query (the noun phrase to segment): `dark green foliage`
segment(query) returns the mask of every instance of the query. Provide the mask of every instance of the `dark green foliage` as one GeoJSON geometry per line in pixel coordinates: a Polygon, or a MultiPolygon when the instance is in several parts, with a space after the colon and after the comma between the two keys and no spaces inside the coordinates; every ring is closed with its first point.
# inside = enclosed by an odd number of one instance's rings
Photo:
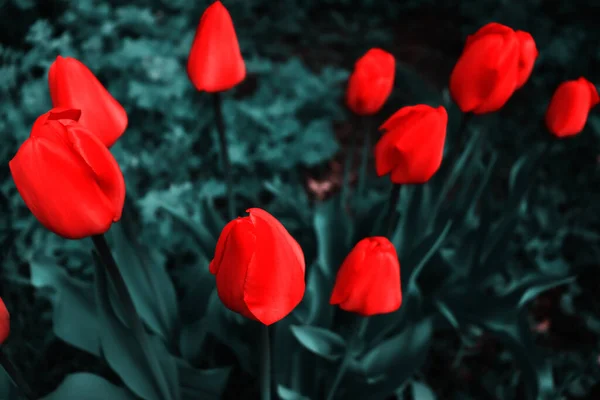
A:
{"type": "MultiPolygon", "coordinates": [[[[306,295],[296,310],[272,329],[276,392],[282,400],[324,399],[342,362],[350,362],[336,398],[383,399],[574,399],[600,396],[600,302],[597,297],[600,253],[599,174],[600,116],[593,110],[584,133],[570,140],[553,141],[542,126],[543,114],[553,91],[561,81],[582,76],[600,84],[598,9],[591,1],[455,1],[293,0],[287,1],[227,0],[249,71],[245,82],[224,97],[224,110],[240,216],[247,207],[261,206],[279,218],[301,244],[307,259],[306,295]],[[373,121],[374,126],[405,104],[446,105],[451,119],[443,167],[428,185],[402,187],[391,237],[399,252],[404,300],[399,312],[370,318],[363,341],[353,340],[357,317],[327,305],[338,266],[355,243],[367,235],[385,235],[389,224],[387,179],[377,179],[369,168],[367,189],[358,197],[354,183],[345,202],[336,187],[320,201],[306,182],[325,180],[350,148],[349,134],[360,127],[343,107],[344,85],[354,60],[373,45],[392,51],[399,61],[395,89],[387,105],[373,121]],[[444,88],[467,35],[491,20],[532,32],[541,53],[531,79],[500,112],[473,119],[465,132],[457,132],[462,117],[444,88]]],[[[218,299],[208,265],[225,218],[225,190],[209,96],[195,92],[186,75],[185,64],[194,31],[207,1],[172,0],[92,1],[0,0],[0,130],[2,134],[0,195],[1,295],[11,312],[11,336],[3,347],[35,389],[48,400],[91,399],[190,400],[228,398],[257,398],[258,325],[227,310],[218,299]],[[129,112],[129,129],[113,150],[126,177],[128,199],[123,219],[107,235],[140,315],[148,329],[147,347],[133,341],[101,268],[96,272],[89,241],[66,241],[42,229],[22,203],[6,165],[26,137],[35,118],[51,107],[45,75],[56,55],[75,56],[91,68],[129,112]],[[156,354],[158,365],[133,368],[146,351],[156,354]]],[[[0,399],[17,399],[15,390],[4,376],[0,376],[0,399]]]]}

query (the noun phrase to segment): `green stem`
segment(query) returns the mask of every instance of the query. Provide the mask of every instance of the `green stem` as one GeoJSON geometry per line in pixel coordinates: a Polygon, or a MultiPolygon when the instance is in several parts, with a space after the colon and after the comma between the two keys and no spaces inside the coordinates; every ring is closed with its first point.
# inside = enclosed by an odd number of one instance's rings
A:
{"type": "Polygon", "coordinates": [[[390,195],[388,209],[389,207],[388,227],[386,236],[391,240],[391,236],[393,232],[394,228],[394,222],[396,219],[397,204],[400,197],[400,193],[401,185],[393,184],[393,186],[390,195]]]}
{"type": "MultiPolygon", "coordinates": [[[[122,275],[111,252],[104,235],[100,234],[91,237],[98,254],[110,278],[113,283],[120,301],[123,307],[127,324],[130,328],[143,349],[147,349],[151,348],[148,336],[143,325],[142,321],[137,313],[133,300],[122,275]]],[[[155,379],[160,380],[158,383],[159,388],[168,388],[168,384],[164,376],[161,371],[159,362],[154,353],[150,352],[144,352],[146,359],[139,362],[146,362],[155,375],[155,379]]],[[[162,396],[169,397],[168,393],[162,393],[162,396]]]]}
{"type": "Polygon", "coordinates": [[[271,400],[271,361],[270,346],[269,327],[266,325],[261,325],[261,347],[260,370],[260,380],[261,400],[271,400]]]}
{"type": "Polygon", "coordinates": [[[366,317],[360,317],[360,322],[352,337],[349,342],[351,348],[346,350],[346,352],[338,370],[337,374],[331,387],[328,395],[326,400],[333,400],[336,392],[351,362],[352,358],[352,353],[351,351],[352,345],[363,338],[367,328],[369,319],[366,317]]]}
{"type": "Polygon", "coordinates": [[[29,400],[34,400],[36,396],[24,379],[16,367],[2,349],[0,349],[0,363],[13,383],[17,388],[23,395],[23,396],[29,400]]]}
{"type": "Polygon", "coordinates": [[[371,120],[364,119],[364,133],[363,137],[364,141],[361,155],[361,159],[357,191],[357,196],[362,196],[365,189],[367,171],[369,155],[371,148],[371,139],[370,135],[371,125],[371,120]]]}
{"type": "Polygon", "coordinates": [[[236,217],[236,213],[235,200],[233,188],[232,172],[230,162],[226,137],[224,120],[222,110],[222,100],[219,92],[215,92],[213,95],[213,104],[215,116],[215,120],[217,128],[220,146],[220,150],[223,164],[224,174],[226,179],[226,183],[228,203],[228,211],[229,219],[232,220],[236,217]]]}

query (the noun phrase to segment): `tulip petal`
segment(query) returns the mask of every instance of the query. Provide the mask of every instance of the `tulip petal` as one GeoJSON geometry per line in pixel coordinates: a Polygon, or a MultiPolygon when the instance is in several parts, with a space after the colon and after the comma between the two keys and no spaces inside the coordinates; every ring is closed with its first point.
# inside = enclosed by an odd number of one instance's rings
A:
{"type": "Polygon", "coordinates": [[[250,209],[250,218],[254,224],[257,237],[254,262],[248,266],[247,276],[244,288],[244,300],[248,308],[257,319],[265,325],[269,325],[283,318],[291,312],[301,301],[305,290],[305,272],[304,257],[299,246],[278,220],[268,213],[258,209],[250,209]]]}
{"type": "Polygon", "coordinates": [[[10,331],[10,315],[2,299],[0,299],[0,346],[8,338],[10,331]]]}
{"type": "Polygon", "coordinates": [[[109,189],[105,195],[98,182],[98,177],[104,178],[114,173],[119,167],[106,147],[89,132],[86,137],[80,139],[81,153],[76,153],[70,145],[65,146],[65,142],[72,143],[66,128],[57,121],[48,121],[45,133],[31,136],[20,148],[9,164],[16,187],[30,210],[46,228],[66,238],[77,239],[106,232],[116,217],[115,212],[116,194],[121,187],[124,199],[124,185],[122,175],[112,177],[122,182],[110,186],[103,182],[105,188],[109,189]],[[82,156],[83,149],[100,175],[95,175],[82,156]],[[99,161],[107,162],[108,166],[100,167],[99,161]]]}
{"type": "Polygon", "coordinates": [[[593,85],[584,78],[579,78],[578,80],[563,82],[556,90],[547,109],[545,119],[547,127],[552,133],[558,137],[565,137],[574,135],[582,131],[588,118],[589,111],[593,105],[598,103],[598,95],[593,85]]]}
{"type": "Polygon", "coordinates": [[[230,89],[245,79],[246,69],[231,16],[227,10],[219,0],[206,9],[201,18],[188,59],[187,70],[188,76],[198,91],[218,92],[230,89]]]}
{"type": "Polygon", "coordinates": [[[518,75],[516,89],[521,88],[529,78],[532,72],[536,60],[539,54],[534,39],[530,33],[522,31],[515,31],[520,45],[520,55],[518,67],[518,75]]]}
{"type": "Polygon", "coordinates": [[[223,247],[223,251],[217,252],[216,255],[221,257],[218,268],[213,267],[211,271],[216,269],[216,280],[218,296],[226,307],[247,317],[256,320],[257,318],[248,308],[245,301],[245,288],[247,280],[250,279],[248,271],[256,265],[256,260],[255,253],[258,240],[254,224],[247,218],[239,218],[229,223],[227,231],[223,231],[219,240],[224,240],[223,247]]]}
{"type": "Polygon", "coordinates": [[[78,60],[70,57],[58,56],[50,68],[48,75],[48,79],[52,103],[55,108],[59,107],[81,109],[82,113],[79,122],[93,133],[108,147],[112,146],[125,131],[128,124],[128,118],[125,110],[86,66],[78,60]]]}

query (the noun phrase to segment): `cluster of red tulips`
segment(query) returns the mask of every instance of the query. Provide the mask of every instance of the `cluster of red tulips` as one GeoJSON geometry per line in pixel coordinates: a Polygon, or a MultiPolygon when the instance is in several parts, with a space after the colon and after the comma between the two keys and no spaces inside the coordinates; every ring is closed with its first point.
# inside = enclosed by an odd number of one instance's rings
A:
{"type": "MultiPolygon", "coordinates": [[[[41,224],[51,231],[67,239],[102,236],[122,216],[126,187],[120,168],[109,149],[126,130],[128,119],[125,111],[84,64],[75,59],[58,56],[50,68],[48,76],[50,94],[54,108],[39,117],[33,125],[30,135],[10,162],[10,169],[16,186],[25,203],[41,224]]],[[[288,315],[302,300],[305,290],[305,259],[301,247],[280,222],[265,210],[250,207],[249,216],[231,220],[222,230],[209,269],[215,276],[219,297],[228,308],[265,325],[273,324],[288,315]]],[[[503,107],[515,91],[526,83],[533,70],[538,51],[532,35],[497,23],[489,23],[467,38],[466,44],[450,78],[449,89],[454,100],[463,113],[483,114],[496,111],[503,107]]],[[[374,149],[376,172],[380,176],[389,174],[393,184],[422,184],[430,180],[441,165],[448,121],[446,108],[420,104],[401,108],[381,125],[382,135],[374,149]]],[[[394,246],[386,237],[368,237],[359,241],[340,267],[330,301],[345,310],[367,316],[396,311],[402,304],[399,260],[394,246]]],[[[187,66],[188,75],[196,90],[218,95],[245,80],[246,70],[230,15],[221,2],[216,1],[203,14],[194,39],[187,66]]],[[[380,110],[392,92],[396,68],[394,56],[381,49],[371,49],[357,61],[348,83],[345,102],[353,112],[361,116],[373,115],[380,110]]],[[[596,87],[584,78],[560,84],[550,102],[545,118],[548,130],[557,137],[565,137],[582,132],[589,110],[600,101],[596,87]]],[[[5,340],[9,330],[8,314],[2,303],[0,326],[0,340],[5,340]]]]}

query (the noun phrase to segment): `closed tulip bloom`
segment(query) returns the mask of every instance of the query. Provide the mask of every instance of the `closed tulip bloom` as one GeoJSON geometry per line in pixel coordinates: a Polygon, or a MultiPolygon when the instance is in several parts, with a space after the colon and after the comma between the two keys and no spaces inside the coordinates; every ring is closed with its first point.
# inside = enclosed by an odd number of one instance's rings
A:
{"type": "Polygon", "coordinates": [[[8,311],[2,299],[0,297],[0,346],[8,338],[10,331],[10,316],[8,311]]]}
{"type": "Polygon", "coordinates": [[[583,129],[587,120],[590,109],[600,102],[600,98],[595,85],[581,76],[579,79],[565,82],[558,87],[553,96],[547,109],[545,118],[546,124],[551,133],[560,138],[571,136],[580,133],[583,129]]]}
{"type": "Polygon", "coordinates": [[[368,237],[358,242],[343,262],[338,272],[335,284],[330,300],[330,304],[335,305],[337,304],[344,310],[366,316],[388,313],[395,311],[401,306],[402,300],[400,273],[400,267],[396,251],[392,243],[386,237],[368,237]]]}
{"type": "Polygon", "coordinates": [[[395,75],[395,59],[393,55],[383,50],[376,48],[371,49],[355,63],[354,70],[349,79],[346,95],[346,102],[348,107],[355,113],[359,115],[372,115],[378,112],[383,106],[391,93],[393,87],[395,75]]]}
{"type": "Polygon", "coordinates": [[[302,300],[305,289],[305,261],[303,252],[300,246],[277,219],[267,212],[258,208],[247,209],[249,216],[232,220],[223,229],[217,243],[214,257],[209,266],[210,272],[215,275],[218,295],[226,307],[248,318],[256,320],[266,325],[273,324],[288,315],[302,300]]]}
{"type": "Polygon", "coordinates": [[[33,125],[30,136],[21,146],[9,165],[15,185],[28,208],[47,229],[67,239],[78,239],[107,232],[112,223],[120,219],[125,197],[125,185],[122,173],[116,161],[107,148],[95,134],[77,122],[81,112],[73,109],[54,109],[38,118],[33,125]]]}
{"type": "Polygon", "coordinates": [[[237,37],[230,14],[220,1],[216,1],[206,9],[199,23],[188,59],[187,70],[188,75],[196,90],[210,92],[221,92],[232,88],[244,80],[246,75],[246,68],[241,53],[237,37]]]}
{"type": "Polygon", "coordinates": [[[375,157],[376,171],[379,176],[391,174],[391,182],[398,184],[414,184],[427,182],[438,170],[442,161],[448,118],[447,112],[442,106],[435,108],[425,105],[405,106],[391,116],[379,129],[385,132],[375,147],[375,157]]]}
{"type": "Polygon", "coordinates": [[[112,146],[126,130],[128,123],[128,117],[123,107],[107,90],[90,70],[82,63],[75,58],[58,56],[50,68],[48,78],[51,98],[54,108],[80,109],[82,113],[78,122],[99,138],[104,145],[108,147],[112,146]]]}
{"type": "Polygon", "coordinates": [[[489,23],[472,35],[468,37],[463,51],[451,75],[449,89],[454,100],[463,112],[472,112],[476,114],[482,114],[497,111],[507,102],[516,89],[520,88],[528,80],[538,53],[534,40],[529,33],[521,31],[515,31],[509,27],[496,23],[489,23]]]}

